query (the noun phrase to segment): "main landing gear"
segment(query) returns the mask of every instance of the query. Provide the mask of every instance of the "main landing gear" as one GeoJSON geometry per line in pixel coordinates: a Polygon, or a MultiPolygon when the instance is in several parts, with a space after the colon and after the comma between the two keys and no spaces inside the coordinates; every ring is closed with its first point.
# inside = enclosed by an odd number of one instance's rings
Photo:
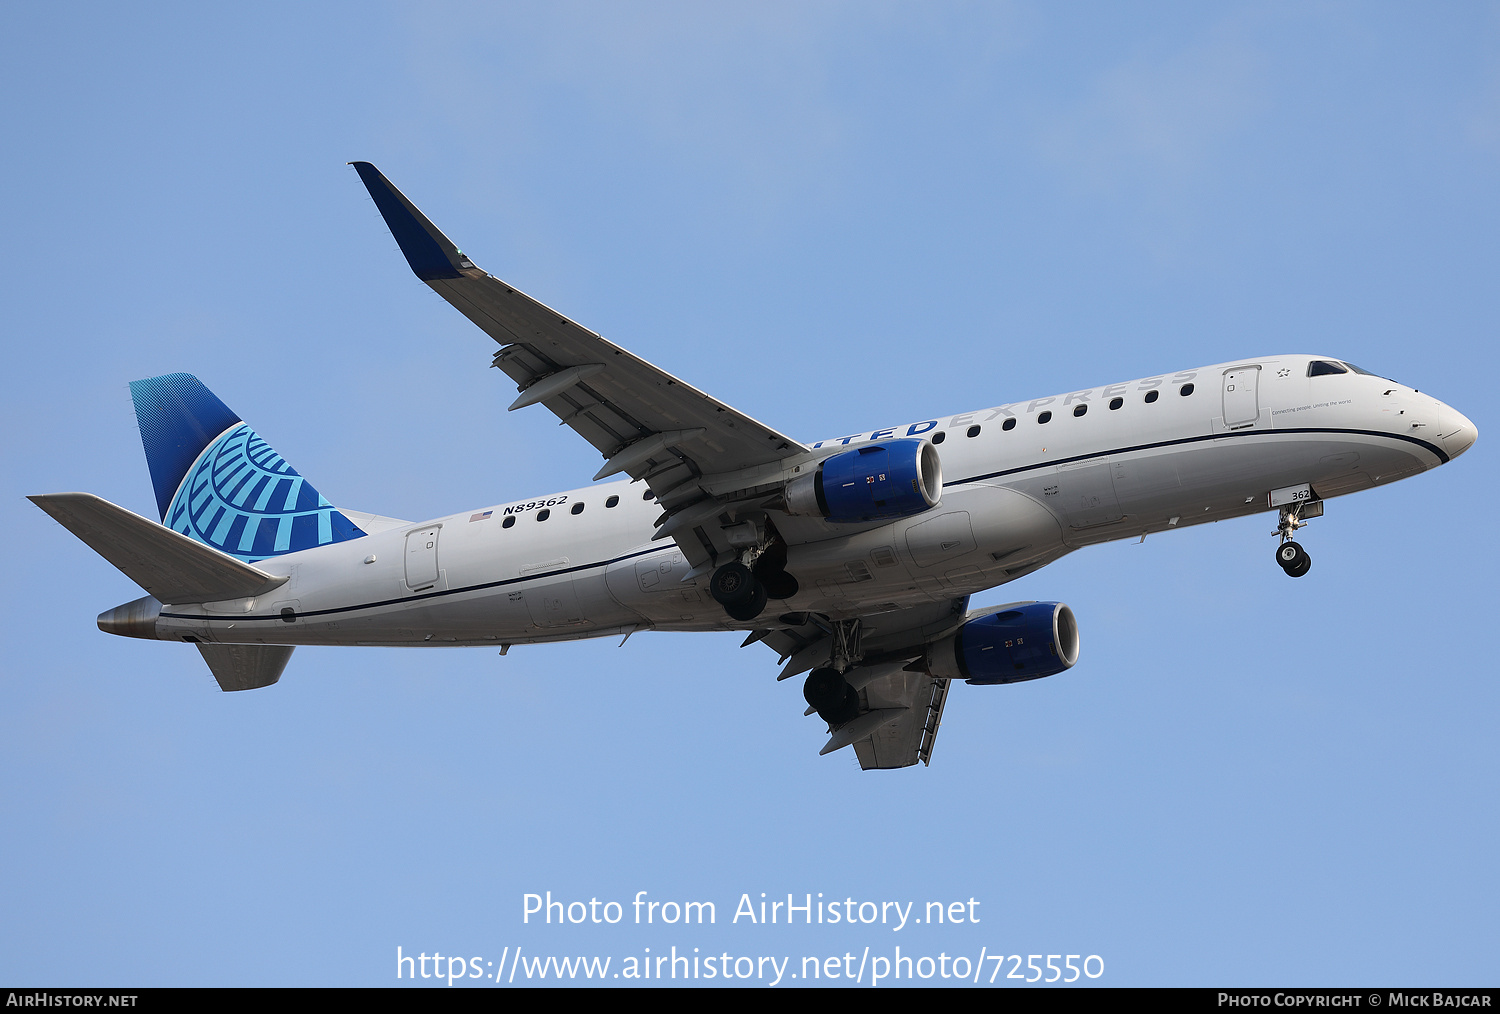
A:
{"type": "Polygon", "coordinates": [[[857,716],[859,705],[858,691],[849,684],[838,670],[830,667],[821,667],[813,670],[806,679],[804,686],[804,698],[830,726],[841,725],[857,716]]]}
{"type": "Polygon", "coordinates": [[[804,699],[830,726],[836,727],[854,719],[859,713],[859,692],[845,680],[844,673],[860,659],[859,644],[861,625],[859,619],[842,621],[835,621],[830,632],[832,637],[832,654],[830,665],[812,670],[804,684],[804,699]]]}
{"type": "Polygon", "coordinates": [[[733,620],[744,622],[753,620],[763,611],[769,599],[787,599],[797,594],[799,586],[795,578],[784,570],[788,554],[784,543],[778,537],[762,551],[752,554],[751,567],[738,560],[722,565],[714,571],[709,582],[709,592],[733,620]]]}
{"type": "Polygon", "coordinates": [[[722,605],[730,617],[739,621],[750,621],[763,611],[769,596],[765,585],[754,577],[752,570],[736,560],[720,567],[710,577],[709,588],[711,596],[722,605]]]}
{"type": "Polygon", "coordinates": [[[1311,500],[1283,506],[1280,512],[1280,522],[1275,534],[1282,540],[1275,553],[1276,562],[1287,575],[1294,578],[1304,576],[1310,569],[1311,563],[1310,556],[1302,546],[1293,540],[1296,530],[1306,524],[1308,519],[1323,515],[1322,500],[1311,500]]]}

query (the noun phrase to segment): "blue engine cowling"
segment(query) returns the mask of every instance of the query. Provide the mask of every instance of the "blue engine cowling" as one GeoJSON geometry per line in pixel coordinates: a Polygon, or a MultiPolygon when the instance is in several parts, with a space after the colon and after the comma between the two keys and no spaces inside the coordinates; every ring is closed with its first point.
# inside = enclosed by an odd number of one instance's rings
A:
{"type": "Polygon", "coordinates": [[[871,443],[832,455],[821,462],[811,474],[800,476],[788,484],[786,495],[788,513],[805,516],[820,516],[832,522],[852,523],[903,518],[928,510],[939,502],[942,488],[941,463],[935,446],[922,439],[896,439],[871,443]]]}
{"type": "Polygon", "coordinates": [[[1007,684],[1045,677],[1064,671],[1077,662],[1079,646],[1078,626],[1072,610],[1063,603],[1027,602],[1002,606],[966,621],[956,633],[933,644],[927,654],[928,670],[932,676],[964,679],[975,685],[1007,684]]]}

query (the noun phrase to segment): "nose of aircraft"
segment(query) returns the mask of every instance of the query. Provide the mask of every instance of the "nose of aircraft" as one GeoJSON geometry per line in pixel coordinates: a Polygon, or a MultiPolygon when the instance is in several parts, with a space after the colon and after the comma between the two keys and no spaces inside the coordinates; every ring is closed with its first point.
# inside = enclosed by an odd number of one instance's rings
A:
{"type": "Polygon", "coordinates": [[[1445,447],[1451,458],[1455,458],[1468,449],[1477,440],[1477,428],[1465,415],[1444,404],[1442,411],[1442,437],[1445,447]]]}

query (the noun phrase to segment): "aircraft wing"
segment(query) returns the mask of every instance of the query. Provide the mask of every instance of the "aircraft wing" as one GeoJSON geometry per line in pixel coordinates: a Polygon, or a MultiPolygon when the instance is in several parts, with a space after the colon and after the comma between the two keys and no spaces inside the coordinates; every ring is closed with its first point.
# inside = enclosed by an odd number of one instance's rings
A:
{"type": "MultiPolygon", "coordinates": [[[[759,486],[781,485],[781,462],[789,456],[808,453],[809,448],[739,412],[617,346],[510,285],[479,269],[369,162],[352,162],[416,275],[501,345],[493,363],[516,382],[520,392],[510,409],[541,403],[591,444],[607,459],[595,479],[622,472],[645,481],[669,515],[690,510],[701,524],[714,515],[714,506],[731,504],[736,497],[705,493],[699,478],[745,472],[746,482],[734,492],[765,497],[759,486]]],[[[696,568],[712,556],[703,539],[717,542],[717,535],[691,536],[692,527],[668,529],[696,568]]]]}
{"type": "MultiPolygon", "coordinates": [[[[857,638],[862,661],[843,675],[860,695],[859,715],[833,730],[820,755],[852,747],[862,769],[889,769],[929,763],[948,696],[950,680],[931,676],[920,663],[930,644],[955,630],[966,618],[968,599],[966,595],[947,602],[874,614],[860,620],[857,638]]],[[[801,626],[755,632],[745,644],[760,640],[779,653],[784,667],[778,679],[782,681],[828,663],[833,647],[832,631],[813,615],[801,626]]],[[[814,716],[811,707],[804,714],[814,716]]]]}

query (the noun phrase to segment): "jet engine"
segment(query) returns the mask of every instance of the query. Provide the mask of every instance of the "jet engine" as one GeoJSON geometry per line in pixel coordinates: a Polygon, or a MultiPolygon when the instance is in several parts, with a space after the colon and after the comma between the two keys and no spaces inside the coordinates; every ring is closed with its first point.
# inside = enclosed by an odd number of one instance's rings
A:
{"type": "Polygon", "coordinates": [[[830,521],[848,523],[896,519],[918,514],[938,504],[942,487],[941,464],[936,448],[928,441],[917,439],[896,439],[867,444],[832,455],[820,462],[813,473],[796,477],[788,484],[785,497],[789,514],[805,516],[820,516],[830,521]]]}
{"type": "Polygon", "coordinates": [[[1023,602],[1000,607],[965,622],[957,632],[931,645],[927,655],[928,669],[932,676],[964,679],[974,685],[1008,684],[1045,677],[1064,671],[1077,663],[1080,637],[1075,616],[1066,604],[1051,602],[1023,602]]]}

